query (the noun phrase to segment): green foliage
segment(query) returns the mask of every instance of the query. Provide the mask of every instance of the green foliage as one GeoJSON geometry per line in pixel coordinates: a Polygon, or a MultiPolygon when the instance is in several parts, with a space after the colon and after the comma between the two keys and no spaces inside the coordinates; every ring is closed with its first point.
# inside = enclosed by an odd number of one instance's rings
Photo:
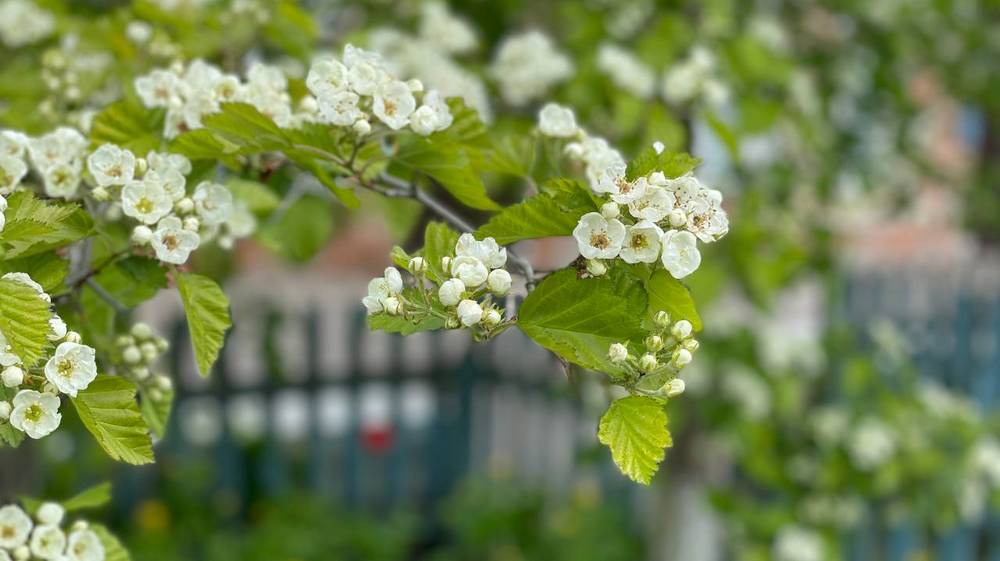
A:
{"type": "Polygon", "coordinates": [[[314,196],[303,196],[286,208],[275,215],[258,230],[257,239],[273,251],[296,262],[303,263],[310,260],[325,247],[333,233],[334,227],[331,205],[327,200],[314,196]]]}
{"type": "Polygon", "coordinates": [[[86,489],[67,500],[62,502],[63,507],[69,512],[100,507],[108,503],[111,499],[111,484],[108,482],[104,482],[86,489]]]}
{"type": "MultiPolygon", "coordinates": [[[[25,433],[16,429],[9,423],[0,423],[0,449],[4,446],[17,447],[26,437],[25,433]]],[[[7,388],[4,384],[0,383],[0,400],[10,402],[16,394],[16,389],[11,388],[7,388]]]]}
{"type": "Polygon", "coordinates": [[[472,208],[483,210],[499,210],[499,205],[488,197],[485,185],[473,166],[469,153],[464,146],[452,141],[433,137],[427,139],[413,137],[403,145],[393,159],[393,163],[408,171],[413,175],[427,175],[463,204],[472,208]]]}
{"type": "Polygon", "coordinates": [[[90,528],[96,533],[101,542],[105,551],[105,561],[131,561],[132,557],[119,540],[107,528],[100,524],[91,524],[90,528]]]}
{"type": "Polygon", "coordinates": [[[591,369],[612,373],[617,370],[606,357],[610,344],[640,339],[643,334],[641,322],[646,310],[647,300],[644,290],[634,277],[619,270],[610,271],[604,278],[579,279],[575,269],[567,268],[545,277],[525,299],[520,309],[518,324],[525,333],[539,344],[572,363],[591,369]]]}
{"type": "Polygon", "coordinates": [[[94,278],[98,284],[122,304],[129,307],[134,307],[150,299],[167,286],[166,272],[155,259],[139,256],[129,256],[118,260],[109,266],[104,267],[94,278]]]}
{"type": "Polygon", "coordinates": [[[109,105],[94,117],[90,132],[91,145],[95,148],[106,143],[114,144],[130,150],[140,157],[152,150],[157,150],[161,143],[161,136],[164,124],[164,111],[157,109],[147,109],[135,97],[129,97],[109,105]]]}
{"type": "Polygon", "coordinates": [[[216,360],[224,342],[225,333],[231,325],[228,299],[221,289],[213,280],[196,274],[184,273],[177,276],[177,285],[183,302],[192,344],[199,371],[203,376],[207,376],[216,360]]]}
{"type": "Polygon", "coordinates": [[[35,289],[15,280],[0,280],[0,329],[14,353],[29,367],[34,366],[50,346],[47,337],[50,330],[49,320],[52,316],[49,303],[42,299],[35,289]]]}
{"type": "Polygon", "coordinates": [[[139,404],[141,413],[153,434],[160,438],[164,437],[168,426],[175,393],[172,389],[165,391],[159,388],[158,390],[162,395],[157,400],[153,400],[146,391],[140,389],[139,396],[139,404]]]}
{"type": "Polygon", "coordinates": [[[423,255],[426,261],[429,278],[441,281],[451,278],[450,272],[443,269],[441,265],[442,258],[446,256],[454,256],[455,248],[459,237],[458,233],[442,222],[430,222],[425,229],[423,255]]]}
{"type": "Polygon", "coordinates": [[[231,177],[226,180],[226,186],[233,195],[234,200],[245,204],[248,210],[256,215],[266,215],[277,209],[281,202],[281,198],[265,185],[259,182],[237,177],[231,177]]]}
{"type": "Polygon", "coordinates": [[[54,294],[61,292],[68,273],[69,264],[67,260],[61,257],[54,250],[25,257],[0,260],[0,277],[6,273],[19,272],[26,273],[36,282],[40,284],[47,293],[54,294]]]}
{"type": "Polygon", "coordinates": [[[135,465],[147,464],[154,461],[149,429],[140,412],[136,400],[136,390],[135,385],[123,378],[115,376],[99,375],[88,387],[71,400],[83,424],[109,456],[116,460],[135,465]]]}
{"type": "Polygon", "coordinates": [[[691,171],[700,164],[701,160],[683,152],[671,152],[665,150],[659,154],[651,147],[645,150],[638,156],[630,162],[627,168],[626,176],[630,181],[649,174],[655,171],[662,171],[667,178],[677,178],[691,171]]]}
{"type": "Polygon", "coordinates": [[[649,300],[648,307],[648,314],[650,318],[660,311],[666,311],[674,322],[683,319],[688,320],[692,325],[695,331],[700,331],[702,327],[702,322],[690,293],[682,283],[663,270],[656,270],[646,283],[649,300]]]}
{"type": "Polygon", "coordinates": [[[578,181],[565,179],[555,179],[546,184],[539,195],[533,196],[518,204],[506,207],[496,214],[476,232],[478,238],[490,236],[495,238],[500,245],[506,245],[520,240],[571,235],[581,215],[598,209],[588,192],[587,188],[578,181]]]}
{"type": "Polygon", "coordinates": [[[598,432],[598,440],[610,448],[613,459],[623,473],[635,481],[644,484],[649,484],[665,454],[665,448],[672,445],[672,440],[667,427],[667,416],[660,401],[647,396],[630,396],[614,401],[601,419],[598,432]]]}
{"type": "Polygon", "coordinates": [[[35,255],[82,239],[91,233],[93,223],[91,217],[75,204],[39,200],[31,191],[19,191],[8,198],[8,208],[5,213],[6,219],[6,226],[0,233],[0,260],[35,255]]]}
{"type": "Polygon", "coordinates": [[[397,333],[403,335],[411,335],[418,332],[436,330],[444,328],[445,324],[445,319],[431,315],[423,315],[416,318],[412,318],[398,315],[394,316],[383,313],[382,314],[370,315],[367,318],[367,322],[370,329],[384,331],[390,333],[397,333]]]}

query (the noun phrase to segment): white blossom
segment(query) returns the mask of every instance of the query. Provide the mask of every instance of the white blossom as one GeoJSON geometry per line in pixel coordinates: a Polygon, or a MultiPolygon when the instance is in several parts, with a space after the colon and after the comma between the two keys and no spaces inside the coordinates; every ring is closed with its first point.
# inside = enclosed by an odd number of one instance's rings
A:
{"type": "Polygon", "coordinates": [[[4,155],[19,159],[23,159],[30,140],[28,136],[18,131],[10,130],[0,130],[0,155],[4,155]]]}
{"type": "Polygon", "coordinates": [[[896,437],[890,428],[881,421],[873,417],[869,417],[862,420],[854,430],[847,444],[847,448],[853,462],[859,469],[869,471],[879,467],[889,460],[895,454],[897,447],[896,437]]]}
{"type": "Polygon", "coordinates": [[[457,305],[462,298],[465,288],[465,284],[461,279],[453,278],[442,283],[437,294],[443,306],[449,307],[457,305]]]}
{"type": "Polygon", "coordinates": [[[651,221],[655,223],[663,220],[674,208],[676,203],[676,199],[671,191],[653,185],[649,185],[641,196],[633,200],[628,204],[629,212],[632,216],[638,219],[651,221]]]}
{"type": "Polygon", "coordinates": [[[157,259],[164,262],[178,265],[183,264],[188,260],[190,253],[197,248],[201,240],[197,233],[184,229],[181,220],[174,216],[168,216],[159,222],[150,242],[155,251],[157,259]]]}
{"type": "Polygon", "coordinates": [[[319,113],[323,122],[341,126],[350,126],[365,116],[359,107],[360,97],[355,92],[345,90],[332,93],[318,99],[319,113]]]}
{"type": "Polygon", "coordinates": [[[372,110],[379,119],[393,130],[398,130],[408,125],[410,116],[416,108],[416,101],[408,86],[403,82],[396,80],[390,80],[381,84],[375,89],[372,110]]]}
{"type": "Polygon", "coordinates": [[[487,279],[487,286],[492,293],[502,296],[509,292],[512,282],[511,275],[505,269],[497,269],[490,272],[487,279]]]}
{"type": "Polygon", "coordinates": [[[455,250],[458,257],[472,257],[477,259],[491,269],[501,268],[505,265],[507,258],[507,253],[506,249],[499,246],[494,238],[488,236],[482,240],[476,240],[472,234],[466,233],[459,237],[455,250]]]}
{"type": "Polygon", "coordinates": [[[12,365],[3,369],[2,373],[0,373],[0,379],[5,387],[12,388],[20,387],[24,380],[24,374],[23,369],[18,366],[12,365]]]}
{"type": "Polygon", "coordinates": [[[5,213],[8,207],[7,199],[0,195],[0,234],[4,230],[6,221],[5,213]]]}
{"type": "Polygon", "coordinates": [[[437,1],[425,2],[421,7],[421,17],[419,27],[419,34],[422,39],[433,44],[445,52],[458,54],[469,52],[476,47],[477,41],[475,32],[469,24],[453,15],[449,10],[446,3],[437,1]]]}
{"type": "Polygon", "coordinates": [[[426,93],[423,98],[423,103],[410,118],[411,129],[418,134],[426,136],[434,132],[446,129],[453,123],[453,117],[448,106],[440,92],[432,90],[426,93]]]}
{"type": "Polygon", "coordinates": [[[66,544],[66,536],[58,526],[54,525],[41,524],[35,527],[31,535],[30,546],[31,552],[35,557],[46,560],[57,561],[61,558],[65,550],[66,544]]]}
{"type": "Polygon", "coordinates": [[[103,545],[96,533],[88,529],[80,529],[70,533],[66,552],[67,558],[71,561],[104,561],[106,553],[103,545]]]}
{"type": "Polygon", "coordinates": [[[483,314],[483,310],[478,302],[467,299],[462,301],[458,304],[457,311],[460,321],[463,326],[470,327],[476,325],[481,321],[483,314]]]}
{"type": "Polygon", "coordinates": [[[192,198],[195,205],[195,209],[204,225],[212,226],[222,224],[229,218],[233,208],[233,195],[225,186],[203,180],[196,188],[192,198]]]}
{"type": "Polygon", "coordinates": [[[573,65],[569,58],[556,50],[550,38],[538,31],[530,31],[505,38],[500,44],[489,72],[498,82],[503,99],[508,103],[515,106],[522,106],[532,100],[542,97],[551,87],[570,78],[573,72],[573,65]]]}
{"type": "Polygon", "coordinates": [[[319,100],[328,99],[336,94],[346,91],[349,87],[348,70],[344,64],[334,58],[326,58],[317,61],[312,64],[307,75],[306,84],[311,93],[319,100]]]}
{"type": "Polygon", "coordinates": [[[57,525],[61,524],[63,517],[65,513],[65,509],[59,504],[54,502],[46,502],[40,505],[36,513],[36,517],[41,524],[48,525],[57,525]]]}
{"type": "Polygon", "coordinates": [[[403,290],[404,286],[400,272],[395,267],[389,267],[384,270],[384,278],[388,286],[390,294],[400,294],[403,290]]]}
{"type": "Polygon", "coordinates": [[[602,44],[598,50],[597,61],[598,70],[609,76],[612,82],[618,87],[641,99],[647,99],[652,96],[655,86],[655,73],[631,53],[615,45],[609,44],[602,44]]]}
{"type": "Polygon", "coordinates": [[[620,252],[621,259],[627,263],[654,263],[660,255],[661,244],[660,239],[663,234],[662,230],[655,224],[644,220],[628,228],[620,252]]]}
{"type": "Polygon", "coordinates": [[[130,181],[122,189],[121,195],[122,203],[122,210],[124,214],[148,225],[155,224],[170,212],[173,206],[173,201],[160,182],[148,173],[143,179],[130,181]]]}
{"type": "Polygon", "coordinates": [[[822,540],[819,535],[812,531],[796,526],[786,526],[780,530],[775,539],[773,547],[775,561],[822,561],[824,557],[822,540]]]}
{"type": "Polygon", "coordinates": [[[54,16],[49,12],[40,8],[28,0],[7,0],[0,3],[0,40],[7,48],[17,48],[36,43],[46,38],[55,31],[56,23],[54,16]]]}
{"type": "Polygon", "coordinates": [[[629,354],[626,345],[619,343],[614,343],[609,346],[608,356],[610,361],[614,363],[619,363],[625,361],[628,357],[629,354]]]}
{"type": "Polygon", "coordinates": [[[78,391],[85,390],[96,377],[97,371],[95,359],[95,350],[91,347],[70,342],[63,342],[57,348],[54,354],[46,364],[45,369],[46,379],[62,392],[75,398],[78,391]]]}
{"type": "Polygon", "coordinates": [[[699,267],[701,260],[701,256],[697,246],[697,240],[694,235],[687,231],[669,230],[661,237],[662,253],[661,259],[664,266],[673,277],[679,279],[686,277],[699,267]]]}
{"type": "Polygon", "coordinates": [[[33,525],[30,517],[19,507],[15,505],[6,505],[0,508],[0,548],[12,550],[24,544],[30,535],[33,525]]]}
{"type": "Polygon", "coordinates": [[[78,160],[74,160],[67,162],[59,162],[41,170],[45,193],[50,197],[71,199],[77,194],[82,175],[82,163],[78,160]]]}
{"type": "Polygon", "coordinates": [[[179,91],[180,79],[175,73],[165,70],[154,70],[148,74],[135,79],[134,86],[137,93],[145,106],[165,108],[180,103],[179,91]]]}
{"type": "Polygon", "coordinates": [[[26,433],[31,438],[38,439],[48,435],[58,427],[61,421],[61,415],[58,411],[60,403],[59,397],[51,394],[43,394],[33,390],[20,390],[12,401],[13,407],[9,421],[14,428],[26,433]]]}
{"type": "Polygon", "coordinates": [[[456,278],[460,279],[469,290],[474,289],[484,284],[488,277],[489,271],[484,263],[475,257],[465,256],[459,256],[451,260],[451,274],[456,278]]]}
{"type": "Polygon", "coordinates": [[[626,235],[626,227],[616,219],[606,220],[600,213],[592,212],[582,216],[573,232],[573,236],[577,241],[580,254],[587,259],[609,259],[618,256],[626,235]]]}
{"type": "Polygon", "coordinates": [[[575,136],[579,131],[573,111],[570,108],[549,102],[540,110],[538,118],[540,132],[546,136],[566,138],[575,136]]]}
{"type": "Polygon", "coordinates": [[[88,169],[99,186],[105,187],[115,185],[124,185],[133,179],[135,169],[136,159],[132,152],[112,144],[103,144],[88,157],[87,164],[88,169]]]}
{"type": "Polygon", "coordinates": [[[0,153],[0,196],[7,195],[11,193],[20,183],[27,173],[28,169],[26,163],[19,157],[7,154],[0,153]]]}

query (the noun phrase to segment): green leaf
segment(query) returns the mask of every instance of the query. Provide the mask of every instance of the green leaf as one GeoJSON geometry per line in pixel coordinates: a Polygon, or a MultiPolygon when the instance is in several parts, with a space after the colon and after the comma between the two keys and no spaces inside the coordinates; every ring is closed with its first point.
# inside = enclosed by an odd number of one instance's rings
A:
{"type": "Polygon", "coordinates": [[[97,535],[105,551],[105,556],[104,561],[131,561],[131,556],[121,543],[107,528],[102,525],[93,523],[89,526],[97,535]]]}
{"type": "Polygon", "coordinates": [[[295,2],[288,0],[283,0],[272,8],[263,29],[264,36],[284,52],[302,59],[308,58],[312,46],[318,34],[315,22],[309,13],[297,6],[295,2]]]}
{"type": "MultiPolygon", "coordinates": [[[[0,424],[0,447],[1,449],[4,445],[17,448],[26,436],[24,432],[18,430],[11,426],[9,422],[4,422],[0,424]]],[[[16,394],[17,389],[11,388],[7,388],[0,382],[0,400],[10,402],[16,394]]]]}
{"type": "Polygon", "coordinates": [[[118,101],[108,106],[94,117],[90,133],[91,146],[95,148],[108,142],[130,150],[138,157],[144,157],[149,151],[160,149],[165,112],[161,109],[147,109],[137,99],[129,97],[118,101]]]}
{"type": "Polygon", "coordinates": [[[287,208],[280,216],[276,215],[269,221],[264,223],[257,235],[257,239],[274,252],[296,262],[303,263],[310,260],[325,247],[333,232],[334,226],[331,205],[327,200],[313,196],[303,196],[287,208]]]}
{"type": "Polygon", "coordinates": [[[428,268],[428,276],[433,279],[441,281],[451,278],[450,272],[444,270],[441,266],[442,258],[446,256],[454,256],[459,234],[444,223],[436,222],[431,222],[425,227],[423,256],[428,268]]]}
{"type": "Polygon", "coordinates": [[[117,261],[112,265],[106,267],[95,277],[95,281],[121,303],[128,307],[134,307],[150,299],[167,286],[166,271],[162,268],[157,260],[139,256],[130,256],[117,261]]]}
{"type": "Polygon", "coordinates": [[[62,503],[65,510],[70,512],[80,510],[100,507],[108,503],[111,499],[111,485],[108,481],[100,484],[93,486],[81,492],[62,503]]]}
{"type": "Polygon", "coordinates": [[[701,160],[683,152],[675,152],[665,151],[659,154],[651,147],[645,150],[637,157],[628,164],[626,175],[630,181],[647,175],[655,171],[661,171],[667,178],[677,178],[691,171],[700,164],[701,160]]]}
{"type": "Polygon", "coordinates": [[[244,155],[283,150],[291,146],[284,131],[268,117],[260,113],[254,106],[244,103],[222,103],[219,112],[207,115],[202,120],[203,128],[181,134],[172,141],[170,151],[182,154],[192,159],[231,159],[237,155],[244,155]]]}
{"type": "Polygon", "coordinates": [[[394,159],[394,163],[415,173],[421,173],[431,177],[460,202],[469,207],[481,210],[498,210],[500,206],[488,197],[485,185],[474,168],[470,156],[460,144],[413,137],[410,141],[404,144],[394,159]]]}
{"type": "Polygon", "coordinates": [[[235,201],[243,203],[249,211],[257,215],[266,215],[278,208],[281,201],[280,197],[265,184],[237,177],[232,177],[226,180],[226,185],[233,195],[235,201]]]}
{"type": "Polygon", "coordinates": [[[568,268],[549,275],[526,297],[520,310],[518,324],[527,335],[544,347],[580,366],[614,374],[618,369],[607,360],[608,347],[613,343],[640,339],[644,332],[641,325],[647,302],[641,282],[622,271],[612,271],[600,278],[578,279],[576,269],[568,268]]]}
{"type": "Polygon", "coordinates": [[[477,238],[494,237],[500,245],[506,245],[520,240],[571,235],[582,214],[598,210],[583,185],[576,181],[561,179],[556,179],[542,189],[542,193],[527,199],[522,203],[505,208],[495,215],[476,232],[477,238]]]}
{"type": "Polygon", "coordinates": [[[379,330],[391,333],[396,333],[404,335],[411,335],[418,332],[436,330],[444,328],[445,324],[445,320],[435,316],[427,314],[417,318],[408,318],[401,316],[394,316],[384,313],[381,313],[367,316],[368,327],[373,330],[379,330]]]}
{"type": "Polygon", "coordinates": [[[9,197],[5,228],[0,233],[0,261],[16,257],[24,257],[45,252],[81,239],[89,235],[93,225],[92,219],[77,204],[38,200],[31,191],[19,191],[9,197]]]}
{"type": "Polygon", "coordinates": [[[672,440],[667,427],[667,416],[660,402],[653,398],[642,396],[630,396],[614,401],[601,419],[598,432],[598,440],[610,448],[614,462],[625,475],[637,482],[648,485],[665,455],[665,448],[672,445],[672,440]]]}
{"type": "Polygon", "coordinates": [[[12,272],[22,272],[28,274],[33,280],[41,285],[46,292],[53,295],[63,291],[65,278],[68,274],[69,265],[67,260],[61,257],[54,251],[50,251],[29,256],[0,261],[0,276],[12,272]]]}
{"type": "Polygon", "coordinates": [[[99,444],[113,459],[135,465],[147,464],[154,461],[149,430],[140,412],[135,399],[136,389],[135,385],[123,378],[116,376],[99,375],[88,387],[71,400],[83,424],[95,438],[99,444]]]}
{"type": "Polygon", "coordinates": [[[184,306],[197,365],[202,376],[207,376],[216,360],[224,342],[225,333],[231,325],[228,299],[219,286],[212,280],[203,276],[187,273],[178,275],[177,284],[184,306]]]}
{"type": "Polygon", "coordinates": [[[52,315],[49,303],[42,299],[35,289],[15,280],[0,280],[0,329],[11,348],[11,352],[21,358],[26,367],[32,367],[44,354],[49,345],[47,337],[50,330],[49,321],[52,315]]]}
{"type": "Polygon", "coordinates": [[[690,293],[682,283],[663,270],[658,270],[652,274],[646,285],[649,297],[648,314],[650,318],[660,311],[666,311],[670,316],[672,323],[684,318],[691,323],[695,331],[700,331],[702,327],[702,322],[690,293]]]}
{"type": "Polygon", "coordinates": [[[143,416],[150,428],[157,437],[162,438],[166,433],[175,394],[173,390],[163,391],[161,399],[157,400],[151,399],[147,392],[140,390],[140,410],[143,416]]]}

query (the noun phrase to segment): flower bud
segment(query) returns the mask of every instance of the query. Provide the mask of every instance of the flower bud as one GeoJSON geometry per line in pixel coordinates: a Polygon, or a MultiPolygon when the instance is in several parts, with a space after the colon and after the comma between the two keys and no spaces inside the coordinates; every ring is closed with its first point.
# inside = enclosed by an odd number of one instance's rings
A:
{"type": "Polygon", "coordinates": [[[110,195],[107,190],[107,189],[101,186],[97,186],[91,191],[91,195],[94,200],[100,202],[105,202],[110,200],[110,195]]]}
{"type": "Polygon", "coordinates": [[[696,352],[700,347],[700,343],[695,339],[691,338],[686,340],[682,342],[682,347],[686,349],[692,353],[696,352]]]}
{"type": "Polygon", "coordinates": [[[44,502],[39,508],[36,514],[36,517],[40,523],[47,525],[57,525],[61,524],[65,511],[63,507],[57,503],[53,502],[44,502]]]}
{"type": "Polygon", "coordinates": [[[441,258],[441,268],[446,272],[450,272],[451,268],[451,259],[448,255],[441,258]]]}
{"type": "Polygon", "coordinates": [[[671,364],[676,368],[682,368],[692,361],[692,354],[686,349],[680,348],[675,350],[671,359],[671,364]]]}
{"type": "Polygon", "coordinates": [[[118,335],[115,340],[115,345],[119,347],[125,347],[130,346],[135,344],[134,338],[130,335],[118,335]]]}
{"type": "Polygon", "coordinates": [[[653,146],[654,151],[658,154],[660,154],[664,151],[665,147],[663,143],[659,141],[655,141],[652,146],[653,146]]]}
{"type": "Polygon", "coordinates": [[[446,281],[441,285],[438,292],[438,296],[442,304],[447,307],[451,307],[457,305],[461,299],[463,293],[465,289],[464,283],[459,279],[454,278],[446,281]]]}
{"type": "Polygon", "coordinates": [[[691,336],[693,328],[692,324],[686,320],[678,320],[673,326],[671,332],[674,337],[679,340],[685,339],[691,336]]]}
{"type": "Polygon", "coordinates": [[[466,299],[461,301],[458,305],[457,311],[459,319],[464,326],[470,327],[479,323],[483,316],[483,311],[479,303],[473,300],[466,299]]]}
{"type": "Polygon", "coordinates": [[[607,202],[602,205],[601,209],[601,213],[603,217],[610,220],[618,217],[620,213],[620,208],[618,204],[613,202],[607,202]]]}
{"type": "Polygon", "coordinates": [[[685,391],[685,382],[681,379],[675,378],[663,386],[663,390],[667,395],[669,397],[674,397],[681,394],[685,391]]]}
{"type": "Polygon", "coordinates": [[[20,386],[24,380],[24,372],[20,367],[14,366],[10,366],[3,370],[2,374],[0,374],[4,387],[13,388],[20,386]]]}
{"type": "Polygon", "coordinates": [[[418,79],[411,79],[405,82],[407,86],[411,92],[415,93],[424,91],[424,86],[422,82],[418,79]]]}
{"type": "Polygon", "coordinates": [[[663,186],[667,185],[668,181],[665,175],[662,171],[656,171],[649,175],[648,181],[652,184],[659,186],[663,186]]]}
{"type": "Polygon", "coordinates": [[[131,237],[132,242],[137,245],[142,246],[149,243],[153,236],[152,230],[148,226],[142,225],[134,227],[131,237]]]}
{"type": "Polygon", "coordinates": [[[148,170],[148,163],[146,159],[142,157],[137,157],[135,161],[134,175],[140,177],[144,175],[148,170]]]}
{"type": "Polygon", "coordinates": [[[201,223],[199,219],[195,216],[189,216],[183,219],[183,228],[192,232],[196,232],[200,229],[201,223]]]}
{"type": "Polygon", "coordinates": [[[157,388],[150,389],[148,394],[150,398],[153,402],[158,402],[162,401],[166,397],[162,391],[157,388]]]}
{"type": "Polygon", "coordinates": [[[151,341],[143,342],[140,348],[141,353],[143,359],[148,363],[155,361],[159,354],[155,344],[151,341]]]}
{"type": "Polygon", "coordinates": [[[670,318],[669,314],[665,311],[660,310],[654,316],[653,320],[656,325],[661,328],[666,328],[670,323],[670,318]]]}
{"type": "Polygon", "coordinates": [[[150,338],[153,334],[152,329],[149,325],[143,322],[140,322],[133,325],[130,331],[133,336],[138,339],[142,340],[150,338]]]}
{"type": "Polygon", "coordinates": [[[492,308],[486,311],[482,319],[482,324],[490,328],[494,327],[502,321],[502,317],[499,311],[492,308]]]}
{"type": "Polygon", "coordinates": [[[512,282],[511,276],[505,269],[497,269],[490,272],[487,279],[487,285],[490,291],[495,294],[501,296],[505,295],[510,290],[512,282]]]}
{"type": "Polygon", "coordinates": [[[653,370],[658,366],[658,362],[656,358],[653,354],[647,353],[640,358],[639,363],[639,367],[640,371],[648,373],[653,370]]]}
{"type": "Polygon", "coordinates": [[[79,344],[82,340],[80,334],[74,331],[71,331],[66,334],[66,341],[79,344]]]}
{"type": "Polygon", "coordinates": [[[608,353],[609,360],[614,363],[619,363],[625,361],[628,357],[628,351],[625,345],[619,343],[615,343],[610,345],[608,353]]]}
{"type": "Polygon", "coordinates": [[[129,346],[123,351],[122,356],[123,361],[127,364],[133,365],[139,363],[142,359],[142,354],[139,348],[135,346],[129,346]]]}
{"type": "Polygon", "coordinates": [[[173,384],[172,380],[168,376],[162,375],[157,375],[155,380],[155,384],[163,391],[171,391],[173,388],[173,384]]]}
{"type": "Polygon", "coordinates": [[[89,527],[89,523],[84,520],[76,520],[71,527],[71,531],[75,532],[79,532],[86,531],[89,527]]]}
{"type": "Polygon", "coordinates": [[[59,395],[59,390],[55,385],[50,382],[46,382],[43,386],[41,392],[46,394],[59,395]]]}
{"type": "Polygon", "coordinates": [[[366,119],[360,119],[354,123],[352,127],[353,130],[357,135],[362,136],[368,135],[371,131],[371,125],[366,119]]]}
{"type": "Polygon", "coordinates": [[[384,308],[387,313],[391,315],[399,315],[402,311],[402,306],[399,300],[395,297],[388,297],[382,301],[384,308]]]}
{"type": "Polygon", "coordinates": [[[143,381],[149,378],[150,372],[148,368],[144,367],[138,367],[134,369],[133,368],[132,373],[135,378],[140,381],[143,381]]]}
{"type": "Polygon", "coordinates": [[[668,220],[670,225],[676,228],[684,226],[687,222],[687,216],[685,212],[681,209],[673,209],[668,215],[668,220]]]}
{"type": "Polygon", "coordinates": [[[423,258],[418,256],[411,259],[408,264],[408,269],[414,274],[419,274],[423,273],[426,269],[426,263],[423,258]]]}
{"type": "Polygon", "coordinates": [[[0,422],[6,421],[9,417],[12,410],[11,404],[6,401],[0,401],[0,422]]]}
{"type": "Polygon", "coordinates": [[[195,207],[193,200],[189,197],[185,197],[176,202],[174,209],[181,214],[185,214],[189,213],[193,211],[195,207]]]}
{"type": "Polygon", "coordinates": [[[158,351],[162,353],[166,352],[169,348],[169,344],[167,340],[161,337],[155,337],[154,342],[158,351]]]}
{"type": "Polygon", "coordinates": [[[27,545],[22,545],[15,548],[12,552],[13,558],[17,561],[27,561],[31,555],[30,550],[27,545]]]}
{"type": "Polygon", "coordinates": [[[592,259],[587,261],[586,268],[589,274],[595,277],[599,277],[604,275],[607,271],[607,266],[601,261],[596,259],[592,259]]]}
{"type": "Polygon", "coordinates": [[[662,349],[664,344],[662,338],[657,335],[651,335],[645,339],[645,344],[648,350],[652,352],[658,351],[662,349]]]}

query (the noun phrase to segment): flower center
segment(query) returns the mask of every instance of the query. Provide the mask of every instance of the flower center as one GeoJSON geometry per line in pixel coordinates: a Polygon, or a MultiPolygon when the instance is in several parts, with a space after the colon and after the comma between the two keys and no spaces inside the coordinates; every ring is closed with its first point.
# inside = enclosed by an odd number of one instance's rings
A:
{"type": "Polygon", "coordinates": [[[384,99],[383,104],[385,113],[390,116],[395,115],[396,111],[396,104],[388,99],[384,99]]]}
{"type": "Polygon", "coordinates": [[[154,204],[149,198],[143,197],[137,202],[135,206],[138,211],[142,214],[147,214],[151,213],[154,209],[154,204]]]}
{"type": "Polygon", "coordinates": [[[64,378],[70,378],[74,371],[74,366],[72,362],[68,359],[64,359],[59,361],[57,365],[57,371],[60,376],[64,378]]]}
{"type": "Polygon", "coordinates": [[[598,232],[591,235],[590,242],[591,245],[599,249],[607,249],[610,245],[610,240],[605,232],[598,232]]]}
{"type": "Polygon", "coordinates": [[[171,251],[175,250],[179,246],[179,242],[175,235],[170,235],[164,236],[163,242],[167,249],[171,251]]]}
{"type": "Polygon", "coordinates": [[[647,242],[646,237],[641,234],[633,234],[631,239],[630,244],[633,249],[643,249],[647,247],[647,242]]]}
{"type": "Polygon", "coordinates": [[[123,172],[120,165],[114,165],[107,169],[106,175],[113,177],[122,177],[123,172]]]}
{"type": "Polygon", "coordinates": [[[36,404],[33,404],[26,408],[24,416],[26,420],[36,424],[41,418],[44,412],[40,405],[36,404]]]}
{"type": "Polygon", "coordinates": [[[617,186],[621,194],[627,194],[631,192],[633,185],[624,178],[620,178],[616,180],[617,186]]]}
{"type": "Polygon", "coordinates": [[[10,525],[0,527],[0,536],[6,540],[11,540],[16,536],[16,531],[14,527],[10,525]]]}

